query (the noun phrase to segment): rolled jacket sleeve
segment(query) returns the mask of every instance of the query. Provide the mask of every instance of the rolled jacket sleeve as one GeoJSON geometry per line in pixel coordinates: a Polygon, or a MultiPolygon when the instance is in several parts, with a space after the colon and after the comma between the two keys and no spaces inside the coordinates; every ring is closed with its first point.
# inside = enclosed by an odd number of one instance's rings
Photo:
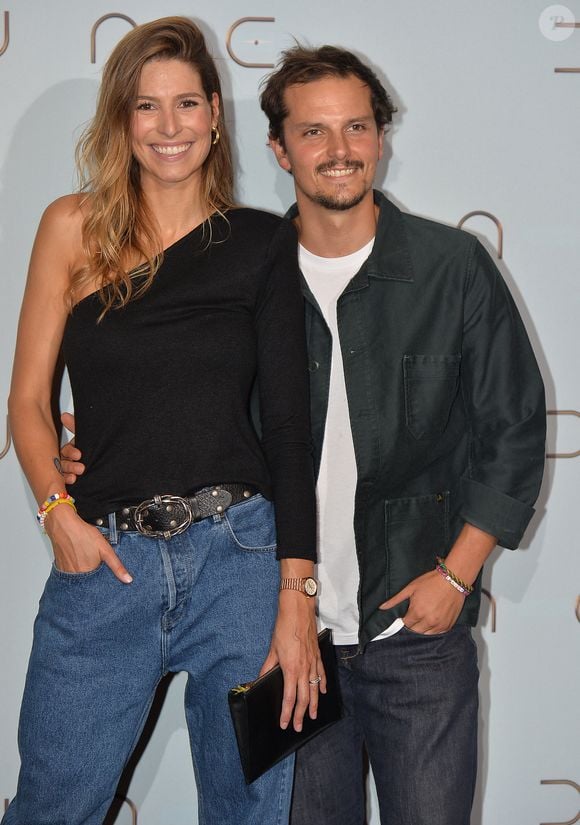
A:
{"type": "Polygon", "coordinates": [[[545,458],[546,415],[543,383],[527,333],[509,290],[490,257],[475,238],[470,257],[464,304],[464,332],[461,373],[462,394],[470,423],[469,469],[461,480],[461,518],[496,537],[500,545],[513,550],[517,547],[534,512],[533,505],[539,493],[545,458]]]}

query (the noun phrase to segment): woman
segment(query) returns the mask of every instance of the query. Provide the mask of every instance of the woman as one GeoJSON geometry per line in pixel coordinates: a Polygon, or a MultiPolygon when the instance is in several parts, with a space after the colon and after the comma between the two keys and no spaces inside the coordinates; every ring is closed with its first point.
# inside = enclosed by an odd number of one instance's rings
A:
{"type": "Polygon", "coordinates": [[[313,601],[304,594],[303,579],[312,575],[314,555],[314,501],[307,406],[306,359],[294,231],[286,221],[254,210],[233,208],[231,164],[218,76],[199,29],[188,19],[173,17],[136,27],[117,45],[105,67],[96,115],[79,146],[82,193],[61,198],[46,209],[35,241],[20,322],[9,410],[16,449],[39,506],[39,520],[51,539],[55,561],[40,604],[19,729],[22,764],[17,793],[2,822],[6,825],[89,825],[101,823],[112,800],[120,774],[138,738],[159,680],[167,671],[188,671],[185,706],[198,789],[201,822],[208,823],[281,823],[287,821],[292,767],[287,759],[247,789],[243,780],[227,705],[227,690],[280,662],[286,679],[281,725],[300,727],[305,709],[315,715],[322,666],[318,655],[313,601]],[[51,381],[62,343],[75,399],[77,438],[89,468],[69,496],[57,469],[58,443],[50,412],[51,381]],[[250,390],[258,377],[262,438],[259,442],[249,418],[250,390]]]}

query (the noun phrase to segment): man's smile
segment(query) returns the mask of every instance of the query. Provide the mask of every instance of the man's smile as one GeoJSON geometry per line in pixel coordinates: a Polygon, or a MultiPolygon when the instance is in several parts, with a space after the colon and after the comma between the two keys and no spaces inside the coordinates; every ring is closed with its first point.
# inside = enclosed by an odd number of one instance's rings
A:
{"type": "Polygon", "coordinates": [[[342,177],[350,175],[354,173],[355,169],[351,167],[350,168],[340,169],[329,169],[321,172],[321,174],[325,176],[336,177],[342,177]]]}

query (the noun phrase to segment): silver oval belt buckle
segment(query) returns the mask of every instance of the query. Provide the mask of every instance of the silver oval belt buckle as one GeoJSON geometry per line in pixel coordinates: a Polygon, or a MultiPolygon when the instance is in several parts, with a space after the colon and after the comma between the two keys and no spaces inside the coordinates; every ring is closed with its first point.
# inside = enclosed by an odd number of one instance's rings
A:
{"type": "Polygon", "coordinates": [[[158,537],[168,539],[187,530],[193,520],[193,514],[190,503],[182,497],[170,495],[157,495],[152,499],[146,500],[137,505],[133,516],[136,528],[141,534],[150,537],[158,537]],[[150,509],[165,507],[164,517],[167,518],[168,525],[167,529],[154,530],[147,522],[147,518],[151,515],[150,509]],[[182,508],[184,516],[179,523],[172,513],[178,508],[182,508]]]}

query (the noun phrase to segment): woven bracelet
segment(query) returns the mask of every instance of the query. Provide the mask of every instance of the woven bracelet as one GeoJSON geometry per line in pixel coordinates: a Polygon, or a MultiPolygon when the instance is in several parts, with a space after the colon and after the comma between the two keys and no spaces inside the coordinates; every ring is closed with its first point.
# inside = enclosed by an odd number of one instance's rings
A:
{"type": "Polygon", "coordinates": [[[465,596],[466,596],[473,592],[473,586],[468,584],[457,576],[447,567],[443,558],[437,555],[436,560],[436,568],[441,575],[460,592],[465,596]]]}

